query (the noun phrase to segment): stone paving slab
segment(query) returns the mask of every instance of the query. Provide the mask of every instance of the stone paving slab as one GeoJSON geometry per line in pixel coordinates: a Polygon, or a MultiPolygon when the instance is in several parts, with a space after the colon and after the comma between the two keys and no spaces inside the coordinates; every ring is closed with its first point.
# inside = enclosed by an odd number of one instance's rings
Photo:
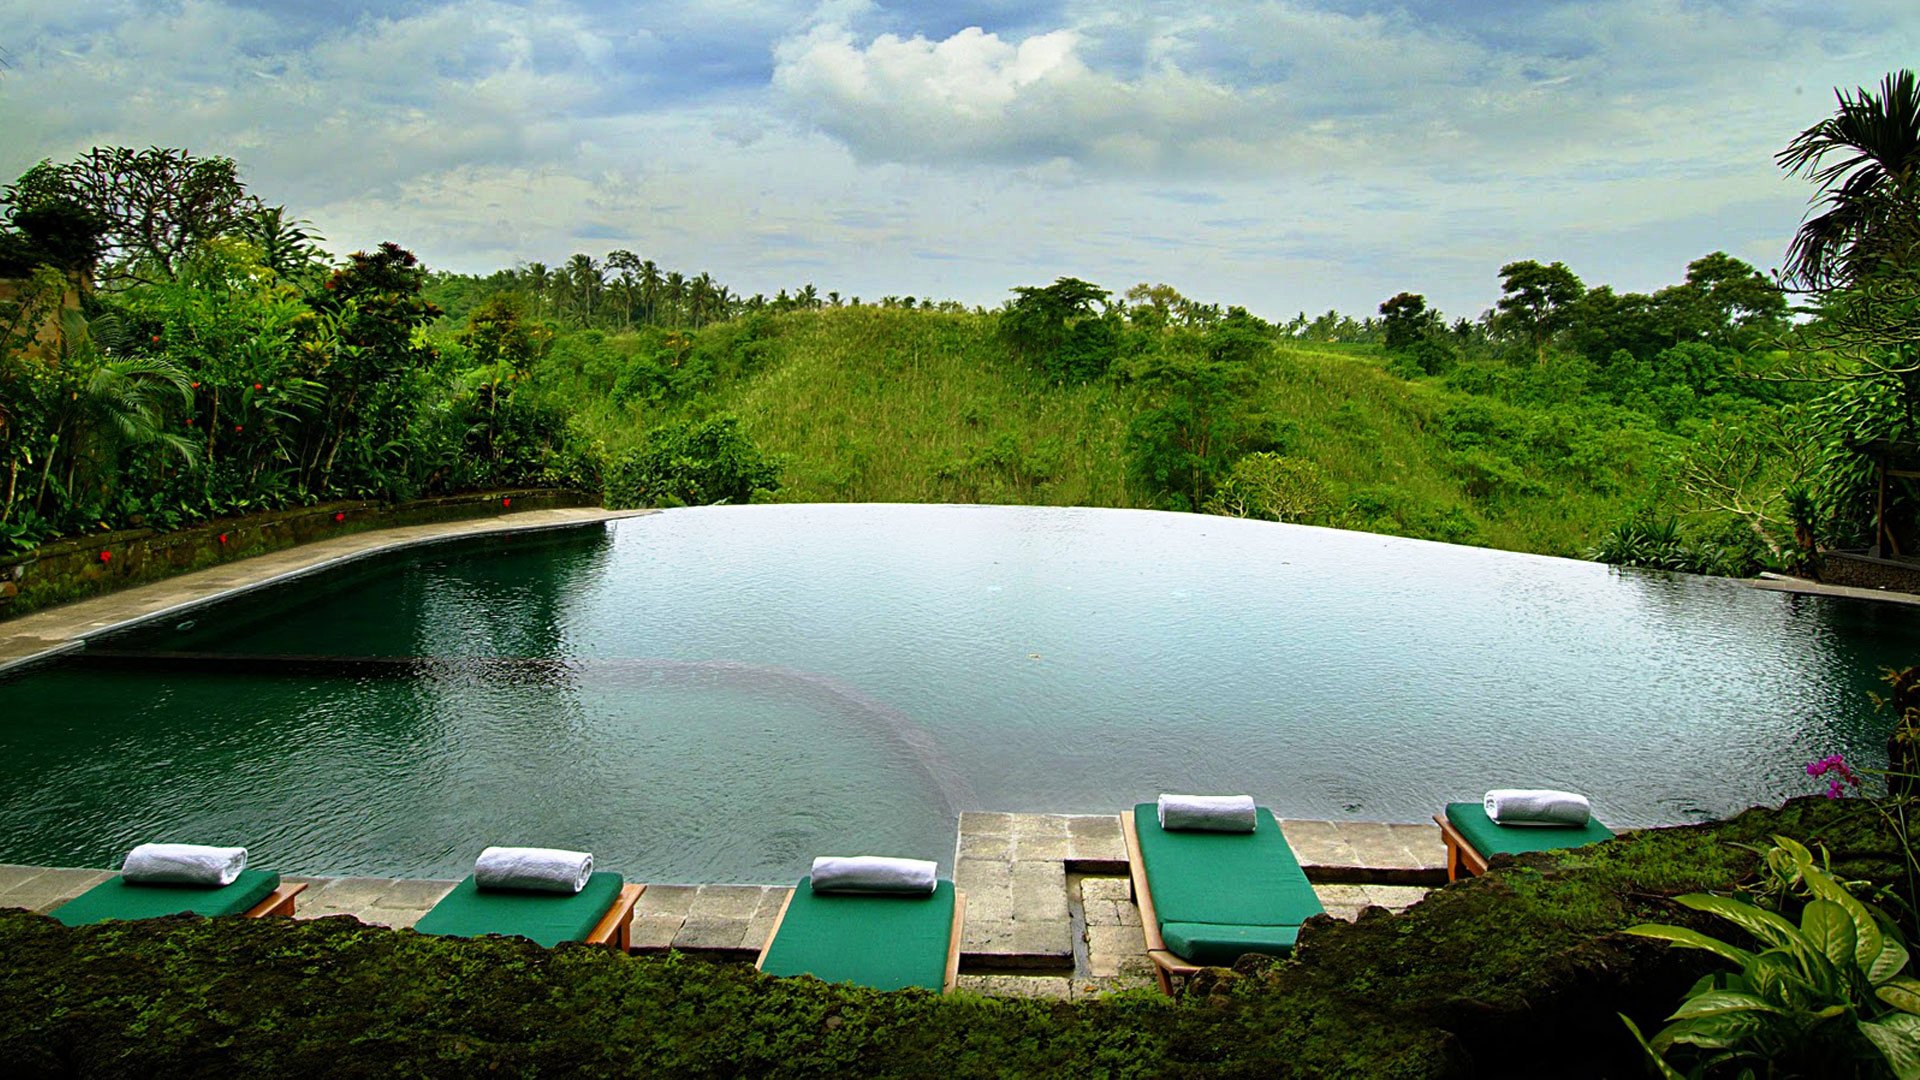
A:
{"type": "Polygon", "coordinates": [[[48,868],[12,865],[0,866],[0,908],[21,908],[44,913],[74,898],[114,876],[114,872],[105,870],[69,868],[48,868]]]}
{"type": "Polygon", "coordinates": [[[966,895],[968,904],[962,946],[962,971],[999,973],[1011,970],[1073,970],[1074,964],[1073,932],[1067,894],[1068,864],[1078,851],[1093,856],[1108,854],[1098,827],[1083,822],[1076,837],[1075,818],[1062,814],[962,813],[956,849],[954,882],[966,895]]]}
{"type": "Polygon", "coordinates": [[[1117,815],[1073,815],[964,812],[961,816],[955,859],[970,858],[1010,861],[1058,861],[1068,864],[1068,869],[1081,872],[1124,872],[1127,863],[1117,815]]]}
{"type": "Polygon", "coordinates": [[[295,900],[295,918],[306,919],[348,915],[365,923],[396,928],[410,928],[458,883],[452,880],[355,877],[329,878],[288,875],[283,879],[292,882],[304,882],[309,886],[295,900]]]}
{"type": "Polygon", "coordinates": [[[571,527],[657,512],[650,510],[611,510],[577,507],[508,513],[493,517],[414,525],[356,533],[292,547],[0,621],[0,672],[81,646],[87,638],[210,603],[232,593],[257,588],[312,573],[381,552],[464,537],[571,527]]]}
{"type": "Polygon", "coordinates": [[[632,925],[634,950],[654,954],[672,949],[721,959],[753,961],[770,937],[792,887],[749,885],[650,885],[637,904],[632,925]]]}
{"type": "Polygon", "coordinates": [[[1365,884],[1436,885],[1445,883],[1446,851],[1437,825],[1417,824],[1281,819],[1280,826],[1308,878],[1317,883],[1328,882],[1365,884]]]}

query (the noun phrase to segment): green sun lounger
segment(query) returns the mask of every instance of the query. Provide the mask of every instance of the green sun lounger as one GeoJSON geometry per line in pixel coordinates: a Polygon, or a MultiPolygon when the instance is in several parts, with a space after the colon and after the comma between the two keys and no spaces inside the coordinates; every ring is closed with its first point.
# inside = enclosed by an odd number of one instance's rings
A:
{"type": "Polygon", "coordinates": [[[304,883],[282,885],[279,874],[260,870],[244,870],[232,884],[220,888],[164,884],[130,884],[118,875],[51,911],[51,917],[73,927],[109,920],[134,920],[178,914],[196,914],[206,916],[244,915],[248,917],[292,916],[295,896],[306,887],[304,883]]]}
{"type": "Polygon", "coordinates": [[[1270,809],[1258,808],[1253,833],[1163,830],[1158,823],[1157,803],[1142,803],[1121,815],[1135,897],[1141,912],[1146,943],[1162,989],[1171,994],[1174,976],[1190,976],[1206,965],[1228,965],[1244,953],[1290,954],[1302,922],[1325,911],[1305,876],[1270,809]]]}
{"type": "Polygon", "coordinates": [[[1488,816],[1482,803],[1448,803],[1444,816],[1436,815],[1434,819],[1440,827],[1447,849],[1449,881],[1457,880],[1463,874],[1470,876],[1484,873],[1492,855],[1575,848],[1611,839],[1616,835],[1596,819],[1583,826],[1542,825],[1500,825],[1488,816]]]}
{"type": "Polygon", "coordinates": [[[814,892],[809,879],[802,879],[791,893],[755,966],[766,973],[781,976],[811,975],[828,982],[850,982],[880,990],[919,987],[945,993],[955,984],[966,899],[949,880],[939,880],[932,895],[890,895],[814,892]]]}
{"type": "Polygon", "coordinates": [[[566,941],[609,944],[625,952],[631,945],[631,914],[646,886],[625,884],[620,873],[594,872],[580,892],[572,894],[518,890],[481,890],[470,874],[413,925],[416,932],[444,936],[474,937],[491,934],[522,936],[548,948],[566,941]]]}

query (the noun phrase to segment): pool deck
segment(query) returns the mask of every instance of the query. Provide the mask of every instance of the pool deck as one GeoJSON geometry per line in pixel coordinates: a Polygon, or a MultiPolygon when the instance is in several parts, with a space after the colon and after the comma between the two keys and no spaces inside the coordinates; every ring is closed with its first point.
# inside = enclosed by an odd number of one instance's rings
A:
{"type": "MultiPolygon", "coordinates": [[[[976,993],[1068,1000],[1154,985],[1117,816],[995,813],[964,813],[954,859],[956,885],[969,897],[959,987],[976,993]]],[[[1330,916],[1352,920],[1370,905],[1402,911],[1445,880],[1443,843],[1435,826],[1283,819],[1281,827],[1330,916]]],[[[633,951],[655,955],[670,950],[717,961],[752,962],[768,938],[791,886],[649,884],[632,916],[633,951]]],[[[456,884],[451,880],[287,876],[309,886],[298,898],[296,918],[347,916],[372,924],[408,929],[456,884]]],[[[0,865],[0,907],[46,912],[112,876],[112,871],[0,865]]]]}
{"type": "Polygon", "coordinates": [[[485,518],[396,527],[327,539],[249,558],[0,621],[0,672],[83,647],[87,639],[155,618],[175,614],[240,593],[303,576],[388,551],[479,536],[574,527],[658,512],[651,510],[609,510],[585,507],[516,512],[485,518]]]}
{"type": "Polygon", "coordinates": [[[1772,573],[1763,573],[1758,577],[1744,581],[1748,586],[1764,590],[1886,602],[1920,607],[1920,595],[1885,589],[1835,585],[1772,573]]]}

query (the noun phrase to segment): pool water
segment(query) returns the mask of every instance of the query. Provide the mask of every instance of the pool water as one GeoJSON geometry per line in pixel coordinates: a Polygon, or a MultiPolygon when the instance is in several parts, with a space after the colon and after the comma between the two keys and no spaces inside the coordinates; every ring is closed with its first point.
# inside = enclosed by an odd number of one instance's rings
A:
{"type": "Polygon", "coordinates": [[[1284,817],[1414,821],[1493,786],[1554,786],[1589,792],[1602,819],[1623,826],[1689,821],[1816,790],[1803,764],[1831,752],[1878,766],[1890,721],[1869,703],[1882,667],[1920,661],[1920,617],[1905,607],[1756,591],[1738,583],[1371,535],[1195,515],[1060,508],[811,505],[685,509],[583,529],[416,549],[258,592],[91,644],[86,652],[0,683],[0,862],[107,867],[144,839],[248,844],[256,864],[295,873],[460,876],[487,843],[579,847],[636,880],[780,882],[801,874],[814,854],[887,853],[950,861],[962,809],[1110,813],[1165,790],[1250,793],[1284,817]]]}

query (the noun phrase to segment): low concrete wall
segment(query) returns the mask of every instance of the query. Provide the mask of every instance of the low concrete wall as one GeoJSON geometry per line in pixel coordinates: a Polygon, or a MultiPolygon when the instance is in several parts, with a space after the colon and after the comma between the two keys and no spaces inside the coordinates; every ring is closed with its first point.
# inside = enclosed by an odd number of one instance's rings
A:
{"type": "Polygon", "coordinates": [[[1860,552],[1830,551],[1823,554],[1819,580],[1826,583],[1861,588],[1883,589],[1920,594],[1920,562],[1876,558],[1860,552]]]}
{"type": "Polygon", "coordinates": [[[596,505],[597,497],[579,491],[540,489],[500,489],[399,504],[344,501],[215,521],[179,531],[126,530],[52,542],[24,557],[0,562],[0,620],[54,605],[324,538],[373,529],[493,516],[507,512],[596,505]]]}

